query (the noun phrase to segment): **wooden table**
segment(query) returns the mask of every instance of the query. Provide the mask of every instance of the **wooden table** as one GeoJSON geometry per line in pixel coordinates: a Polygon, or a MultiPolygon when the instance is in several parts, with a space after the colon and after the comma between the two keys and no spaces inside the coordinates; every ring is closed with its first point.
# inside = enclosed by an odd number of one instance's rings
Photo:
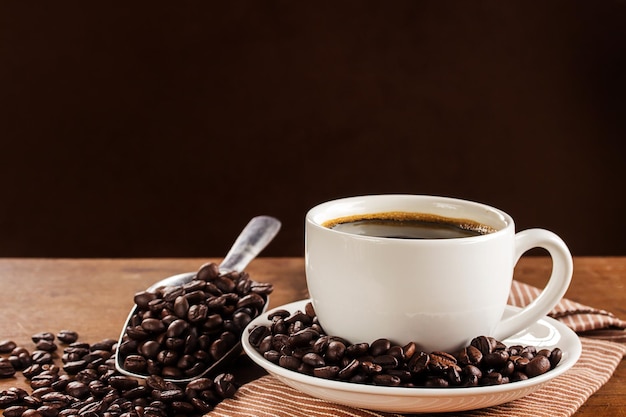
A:
{"type": "MultiPolygon", "coordinates": [[[[133,294],[165,277],[182,272],[194,271],[203,263],[220,259],[0,259],[0,340],[10,339],[30,350],[34,348],[30,335],[43,331],[57,332],[64,329],[77,330],[82,341],[93,343],[106,338],[118,338],[121,326],[133,304],[133,294]]],[[[566,297],[578,302],[610,311],[622,318],[626,318],[626,257],[603,258],[599,257],[584,257],[574,259],[574,278],[566,297]]],[[[270,299],[270,308],[308,297],[304,274],[304,262],[302,258],[260,258],[253,261],[247,269],[253,279],[274,284],[274,291],[270,299]]],[[[616,416],[626,405],[626,364],[622,362],[611,380],[596,393],[581,407],[575,416],[616,416]]],[[[515,278],[533,285],[542,286],[549,274],[551,264],[548,257],[524,257],[516,267],[515,278]]],[[[12,386],[29,387],[19,371],[16,378],[0,379],[0,391],[12,386]]],[[[238,365],[242,367],[257,367],[245,359],[238,365]]],[[[258,375],[262,370],[252,369],[258,375]]]]}

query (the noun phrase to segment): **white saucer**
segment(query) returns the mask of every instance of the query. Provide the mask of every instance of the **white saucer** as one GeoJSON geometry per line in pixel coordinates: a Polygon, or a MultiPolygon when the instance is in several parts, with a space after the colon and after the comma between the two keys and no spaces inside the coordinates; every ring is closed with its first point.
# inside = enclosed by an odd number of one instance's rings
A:
{"type": "MultiPolygon", "coordinates": [[[[556,320],[546,317],[523,331],[503,341],[507,345],[532,345],[537,347],[551,349],[559,346],[563,353],[562,360],[553,370],[528,380],[493,386],[458,388],[412,388],[366,385],[319,378],[295,372],[279,366],[267,360],[250,345],[248,338],[250,330],[257,325],[265,325],[271,323],[267,318],[272,311],[284,309],[290,312],[303,311],[308,300],[301,300],[274,309],[254,319],[243,332],[242,343],[245,353],[256,363],[285,384],[309,395],[332,402],[349,406],[386,412],[409,413],[464,411],[498,405],[523,397],[537,390],[556,377],[564,373],[574,365],[580,356],[582,348],[579,338],[571,329],[556,320]]],[[[508,306],[504,315],[518,311],[516,307],[508,306]]]]}

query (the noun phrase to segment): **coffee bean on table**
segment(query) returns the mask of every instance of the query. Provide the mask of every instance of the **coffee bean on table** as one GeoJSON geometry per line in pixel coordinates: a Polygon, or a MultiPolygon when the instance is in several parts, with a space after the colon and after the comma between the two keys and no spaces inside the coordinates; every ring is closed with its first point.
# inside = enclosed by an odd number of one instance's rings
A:
{"type": "Polygon", "coordinates": [[[352,343],[334,335],[327,335],[319,325],[311,303],[306,303],[305,312],[297,311],[290,313],[285,310],[277,310],[267,315],[272,324],[255,326],[248,336],[251,345],[268,360],[290,370],[322,378],[333,379],[355,383],[408,387],[468,387],[505,384],[525,380],[547,372],[557,366],[563,357],[560,348],[538,350],[533,346],[507,346],[492,337],[478,336],[471,341],[469,345],[457,352],[421,352],[416,341],[403,346],[394,345],[393,341],[383,338],[370,342],[352,343]]]}
{"type": "Polygon", "coordinates": [[[51,342],[55,340],[55,337],[53,333],[49,332],[41,332],[36,334],[32,335],[31,340],[32,338],[33,343],[37,343],[41,340],[45,340],[51,342]]]}
{"type": "Polygon", "coordinates": [[[5,378],[12,377],[16,372],[15,368],[13,366],[9,360],[10,359],[4,358],[0,358],[0,378],[5,378]]]}
{"type": "MultiPolygon", "coordinates": [[[[0,389],[0,406],[3,416],[14,417],[58,417],[103,415],[112,416],[159,416],[184,415],[198,417],[206,413],[225,398],[231,397],[238,390],[232,374],[219,374],[213,378],[205,377],[191,382],[188,386],[173,384],[156,375],[150,376],[144,381],[122,375],[116,370],[113,358],[117,345],[114,339],[106,339],[93,344],[79,343],[75,340],[64,349],[63,355],[51,355],[52,362],[43,364],[34,363],[21,371],[31,384],[32,392],[19,388],[0,389]],[[71,356],[72,362],[64,361],[71,356]],[[60,361],[64,362],[62,367],[58,366],[60,361]]],[[[16,372],[8,358],[0,355],[0,373],[13,376],[16,372]]],[[[26,349],[13,345],[10,354],[29,354],[26,349]]],[[[34,351],[33,355],[39,356],[50,352],[34,351]]],[[[43,340],[50,341],[45,337],[37,337],[37,344],[43,340]]]]}
{"type": "Polygon", "coordinates": [[[56,336],[59,341],[66,344],[70,344],[76,342],[78,338],[78,333],[74,331],[70,330],[62,330],[58,332],[56,336]]]}
{"type": "Polygon", "coordinates": [[[9,353],[18,346],[16,344],[14,341],[10,340],[3,340],[1,341],[0,342],[0,354],[3,353],[9,353]]]}

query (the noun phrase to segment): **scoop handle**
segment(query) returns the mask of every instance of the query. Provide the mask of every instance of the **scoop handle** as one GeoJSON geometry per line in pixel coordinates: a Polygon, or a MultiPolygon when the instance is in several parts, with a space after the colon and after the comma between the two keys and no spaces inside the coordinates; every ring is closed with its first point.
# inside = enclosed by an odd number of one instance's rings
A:
{"type": "Polygon", "coordinates": [[[233,271],[243,271],[248,264],[271,242],[281,228],[281,222],[277,219],[273,217],[264,215],[252,218],[242,231],[221,263],[219,267],[221,273],[225,273],[233,271]]]}

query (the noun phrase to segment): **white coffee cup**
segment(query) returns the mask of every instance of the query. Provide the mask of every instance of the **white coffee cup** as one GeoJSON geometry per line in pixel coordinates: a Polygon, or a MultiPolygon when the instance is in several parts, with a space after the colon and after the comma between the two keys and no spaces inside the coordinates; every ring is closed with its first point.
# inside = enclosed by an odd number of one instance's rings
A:
{"type": "Polygon", "coordinates": [[[454,351],[468,344],[472,338],[483,335],[502,340],[526,328],[547,314],[561,299],[569,286],[573,270],[572,257],[565,243],[555,234],[543,229],[531,229],[516,233],[513,219],[501,210],[479,203],[446,197],[415,195],[371,195],[345,198],[323,203],[311,209],[306,216],[305,262],[307,286],[320,323],[327,334],[344,338],[352,343],[371,342],[379,338],[386,338],[400,345],[413,341],[424,351],[454,351]],[[338,218],[388,212],[423,213],[453,219],[468,219],[494,229],[491,233],[470,237],[435,239],[409,239],[365,236],[336,230],[323,225],[338,218]],[[545,248],[552,258],[553,268],[549,281],[537,299],[513,316],[502,319],[511,287],[515,264],[526,251],[534,247],[545,248]]]}

